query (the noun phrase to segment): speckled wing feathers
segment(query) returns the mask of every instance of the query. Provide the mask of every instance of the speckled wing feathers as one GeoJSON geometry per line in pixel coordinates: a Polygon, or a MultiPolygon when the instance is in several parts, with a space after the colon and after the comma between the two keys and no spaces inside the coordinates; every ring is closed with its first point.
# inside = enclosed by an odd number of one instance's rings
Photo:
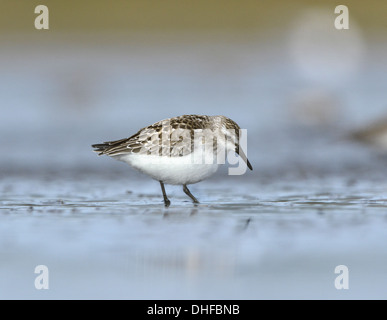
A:
{"type": "Polygon", "coordinates": [[[209,116],[193,115],[184,115],[178,117],[162,120],[140,130],[135,134],[128,138],[96,144],[92,146],[99,155],[105,155],[113,156],[130,153],[140,153],[176,157],[190,154],[193,150],[194,136],[195,130],[200,129],[208,129],[210,120],[209,116]]]}

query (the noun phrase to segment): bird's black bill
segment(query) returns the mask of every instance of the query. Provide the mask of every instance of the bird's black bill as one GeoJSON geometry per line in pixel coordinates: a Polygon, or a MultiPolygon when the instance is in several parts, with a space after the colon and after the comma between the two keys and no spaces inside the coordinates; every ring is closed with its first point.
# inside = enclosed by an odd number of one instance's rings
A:
{"type": "Polygon", "coordinates": [[[236,149],[236,153],[240,156],[247,165],[247,167],[251,170],[253,170],[251,163],[249,161],[241,148],[237,147],[236,149]]]}

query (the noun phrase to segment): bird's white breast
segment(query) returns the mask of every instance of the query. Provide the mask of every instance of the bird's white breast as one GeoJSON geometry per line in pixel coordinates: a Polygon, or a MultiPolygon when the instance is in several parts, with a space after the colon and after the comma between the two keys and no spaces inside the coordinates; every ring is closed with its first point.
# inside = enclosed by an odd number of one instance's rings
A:
{"type": "Polygon", "coordinates": [[[216,163],[195,163],[191,155],[180,157],[174,157],[151,155],[131,153],[126,154],[122,154],[115,157],[118,160],[126,162],[134,168],[148,175],[154,179],[165,183],[174,185],[191,184],[204,180],[214,174],[217,170],[219,165],[216,163]]]}

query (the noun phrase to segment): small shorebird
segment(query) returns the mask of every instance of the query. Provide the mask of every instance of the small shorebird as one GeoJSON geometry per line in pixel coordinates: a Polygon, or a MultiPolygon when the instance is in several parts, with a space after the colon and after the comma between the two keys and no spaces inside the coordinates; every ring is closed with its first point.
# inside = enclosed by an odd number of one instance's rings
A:
{"type": "Polygon", "coordinates": [[[169,206],[170,202],[166,194],[164,184],[183,185],[183,191],[196,203],[200,203],[190,192],[186,185],[199,182],[209,177],[217,171],[219,165],[224,163],[225,154],[229,151],[236,152],[246,164],[248,168],[252,170],[251,164],[240,146],[240,127],[232,120],[224,116],[187,115],[162,120],[140,130],[131,137],[92,145],[98,155],[106,155],[127,163],[134,168],[148,175],[159,182],[162,190],[165,207],[169,206]]]}
{"type": "Polygon", "coordinates": [[[385,117],[377,120],[370,124],[366,127],[355,131],[350,134],[350,138],[362,143],[367,144],[382,152],[387,152],[387,118],[385,117]]]}

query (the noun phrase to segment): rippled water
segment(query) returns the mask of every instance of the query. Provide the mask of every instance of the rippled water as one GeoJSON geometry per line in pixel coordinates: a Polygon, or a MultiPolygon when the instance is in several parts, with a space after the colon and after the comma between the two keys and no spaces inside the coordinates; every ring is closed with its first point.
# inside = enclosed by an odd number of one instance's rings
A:
{"type": "Polygon", "coordinates": [[[347,134],[384,114],[386,97],[382,79],[386,72],[385,45],[369,43],[368,58],[363,68],[349,80],[338,83],[308,81],[295,71],[284,41],[261,40],[233,43],[219,41],[201,43],[135,44],[127,39],[114,47],[85,44],[69,45],[59,37],[46,44],[9,44],[1,53],[0,94],[2,98],[0,177],[0,298],[74,298],[193,299],[327,298],[331,299],[387,298],[387,193],[386,156],[379,150],[347,140],[347,134]],[[224,168],[211,179],[189,187],[201,203],[195,207],[179,187],[166,186],[172,206],[164,209],[159,184],[135,172],[124,164],[93,154],[90,144],[127,137],[146,125],[167,117],[190,113],[227,115],[248,130],[248,156],[255,170],[242,176],[229,176],[224,168]],[[47,265],[49,272],[49,290],[37,290],[34,285],[36,265],[47,265]],[[335,268],[344,264],[349,270],[349,290],[335,288],[335,268]]]}
{"type": "Polygon", "coordinates": [[[10,178],[2,180],[2,189],[0,237],[2,298],[74,298],[203,299],[314,298],[385,298],[387,256],[385,246],[387,238],[387,182],[343,184],[339,178],[321,179],[305,179],[301,181],[277,181],[270,185],[250,181],[232,188],[226,185],[226,179],[205,182],[192,187],[192,192],[200,198],[201,204],[194,207],[179,188],[168,188],[173,206],[167,209],[163,207],[162,199],[157,182],[138,180],[129,181],[122,177],[109,180],[90,175],[81,179],[75,177],[53,180],[10,178]],[[34,286],[34,267],[43,264],[49,268],[49,290],[36,290],[34,286]],[[349,268],[349,290],[337,290],[334,285],[336,266],[343,264],[349,268]]]}

